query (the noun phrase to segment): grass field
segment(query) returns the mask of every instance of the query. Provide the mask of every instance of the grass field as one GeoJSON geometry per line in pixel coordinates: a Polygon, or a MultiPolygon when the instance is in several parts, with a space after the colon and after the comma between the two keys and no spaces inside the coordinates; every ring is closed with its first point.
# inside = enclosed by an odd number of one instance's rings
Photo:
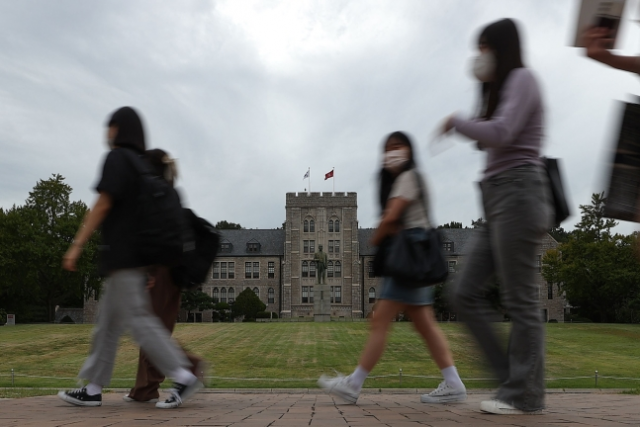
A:
{"type": "MultiPolygon", "coordinates": [[[[367,336],[367,322],[310,323],[240,323],[178,324],[174,336],[191,351],[202,356],[210,363],[211,387],[230,388],[268,388],[315,387],[315,380],[323,373],[333,373],[333,369],[347,374],[354,368],[367,336]]],[[[639,389],[640,380],[612,379],[605,377],[640,378],[640,325],[584,324],[547,324],[547,386],[553,388],[591,388],[595,387],[594,370],[599,372],[598,387],[639,389]],[[568,377],[589,377],[573,379],[555,379],[568,377]]],[[[13,327],[0,327],[0,387],[11,387],[11,368],[15,371],[14,387],[73,387],[76,383],[75,377],[89,350],[92,325],[20,325],[13,327]]],[[[440,374],[421,341],[408,323],[397,323],[390,335],[386,352],[364,387],[381,388],[399,387],[426,388],[437,386],[440,374]],[[403,372],[402,381],[398,374],[400,368],[403,372]],[[414,376],[434,376],[428,378],[414,376]]],[[[489,377],[473,342],[460,324],[441,324],[450,343],[458,369],[469,388],[494,386],[490,381],[473,379],[489,377]]],[[[118,354],[112,387],[128,387],[133,385],[139,352],[129,336],[123,338],[118,354]]],[[[509,324],[495,324],[506,335],[509,324]]]]}

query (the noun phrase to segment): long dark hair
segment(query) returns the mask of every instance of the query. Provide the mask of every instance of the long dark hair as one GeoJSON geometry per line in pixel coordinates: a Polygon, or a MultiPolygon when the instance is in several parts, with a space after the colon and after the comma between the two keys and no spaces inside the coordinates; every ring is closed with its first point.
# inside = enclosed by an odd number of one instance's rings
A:
{"type": "MultiPolygon", "coordinates": [[[[391,173],[382,166],[379,176],[380,187],[379,188],[379,200],[381,211],[383,213],[393,185],[398,175],[400,174],[395,175],[391,173]]],[[[409,159],[401,171],[402,172],[415,168],[416,164],[414,158],[414,154],[413,145],[409,136],[403,132],[397,131],[388,135],[383,144],[383,154],[386,150],[386,147],[389,140],[394,139],[406,146],[409,147],[409,159]]]]}
{"type": "Polygon", "coordinates": [[[121,107],[112,114],[108,122],[108,126],[116,126],[118,129],[113,145],[117,147],[123,147],[132,149],[140,154],[144,154],[146,146],[143,126],[142,121],[138,113],[132,107],[121,107]]]}
{"type": "Polygon", "coordinates": [[[164,179],[172,185],[174,185],[174,181],[176,177],[176,173],[173,159],[170,159],[168,153],[161,149],[150,149],[145,152],[144,157],[147,162],[151,167],[151,171],[154,175],[164,179]]]}
{"type": "Polygon", "coordinates": [[[524,67],[521,56],[521,50],[519,33],[515,22],[510,19],[502,19],[486,26],[481,32],[478,40],[479,44],[486,44],[493,52],[496,59],[496,63],[495,76],[493,82],[482,83],[481,88],[481,92],[482,102],[480,116],[487,120],[491,119],[498,106],[502,88],[510,72],[514,69],[524,67]]]}

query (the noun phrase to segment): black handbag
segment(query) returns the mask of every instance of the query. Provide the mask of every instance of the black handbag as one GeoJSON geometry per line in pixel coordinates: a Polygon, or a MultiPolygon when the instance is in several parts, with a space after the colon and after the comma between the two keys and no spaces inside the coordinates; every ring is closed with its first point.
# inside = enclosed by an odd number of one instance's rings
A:
{"type": "Polygon", "coordinates": [[[559,159],[551,158],[543,158],[545,164],[554,206],[554,226],[559,227],[562,221],[563,221],[570,216],[570,211],[567,200],[560,171],[559,163],[559,159]]]}
{"type": "MultiPolygon", "coordinates": [[[[442,248],[442,238],[439,230],[432,228],[428,229],[420,228],[402,229],[396,235],[386,238],[379,247],[374,259],[373,268],[375,276],[389,276],[397,279],[397,283],[402,286],[412,288],[419,288],[433,285],[444,282],[448,275],[448,268],[442,248]],[[423,231],[416,234],[416,230],[423,231]]],[[[417,178],[420,189],[420,198],[426,213],[427,212],[421,178],[418,174],[417,178]]]]}

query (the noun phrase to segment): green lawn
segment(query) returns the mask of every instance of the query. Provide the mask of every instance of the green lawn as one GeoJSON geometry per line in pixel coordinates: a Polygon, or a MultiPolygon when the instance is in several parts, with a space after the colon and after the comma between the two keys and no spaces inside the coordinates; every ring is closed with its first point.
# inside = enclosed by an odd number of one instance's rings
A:
{"type": "MultiPolygon", "coordinates": [[[[178,324],[174,336],[191,351],[204,357],[210,362],[211,388],[313,387],[318,376],[335,370],[348,374],[355,366],[367,336],[367,322],[342,322],[320,323],[306,322],[302,323],[242,323],[178,324]]],[[[547,378],[590,377],[583,379],[548,380],[547,386],[554,388],[591,388],[595,386],[594,371],[599,370],[598,388],[640,388],[640,380],[609,379],[605,377],[640,377],[640,325],[584,324],[547,324],[547,378]]],[[[19,325],[14,327],[0,327],[0,387],[11,387],[11,368],[15,371],[15,387],[74,387],[75,377],[88,352],[92,325],[19,325]]],[[[401,387],[425,388],[437,386],[440,377],[439,372],[410,323],[396,323],[390,336],[387,350],[364,387],[382,388],[401,387]],[[399,368],[403,371],[402,382],[398,376],[399,368]],[[435,378],[423,378],[415,376],[431,376],[435,378]]],[[[469,388],[493,386],[492,382],[475,379],[489,376],[471,338],[466,333],[461,324],[441,324],[450,343],[459,372],[469,388]]],[[[133,385],[139,352],[129,336],[122,339],[111,387],[127,387],[133,385]]],[[[509,324],[495,324],[506,335],[509,324]]]]}

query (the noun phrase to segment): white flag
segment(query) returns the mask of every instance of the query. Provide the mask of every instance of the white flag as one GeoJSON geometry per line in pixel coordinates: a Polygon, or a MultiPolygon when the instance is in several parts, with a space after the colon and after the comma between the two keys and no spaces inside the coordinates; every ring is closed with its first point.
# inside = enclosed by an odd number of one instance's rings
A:
{"type": "Polygon", "coordinates": [[[310,168],[306,173],[303,178],[303,180],[309,178],[310,170],[310,168]]]}

